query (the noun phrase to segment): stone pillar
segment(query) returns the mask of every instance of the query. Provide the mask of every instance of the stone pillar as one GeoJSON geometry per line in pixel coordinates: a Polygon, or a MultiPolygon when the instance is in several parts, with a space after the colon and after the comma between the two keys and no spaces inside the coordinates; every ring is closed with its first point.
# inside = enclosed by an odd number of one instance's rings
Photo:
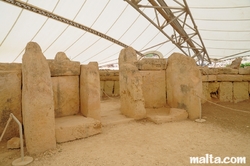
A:
{"type": "Polygon", "coordinates": [[[123,114],[129,117],[137,119],[141,119],[146,117],[146,112],[143,94],[142,87],[142,77],[134,63],[136,60],[136,53],[134,49],[130,47],[129,47],[122,50],[119,56],[119,74],[120,92],[121,110],[122,114],[123,114]]]}
{"type": "Polygon", "coordinates": [[[167,75],[167,100],[169,105],[173,108],[179,108],[184,109],[188,112],[190,120],[191,119],[195,119],[199,117],[201,109],[201,99],[195,95],[202,96],[202,83],[201,74],[195,62],[192,58],[179,53],[174,53],[168,58],[167,65],[167,71],[166,69],[167,75]]]}
{"type": "Polygon", "coordinates": [[[221,82],[220,85],[218,92],[219,90],[219,100],[222,102],[232,102],[233,90],[233,83],[231,82],[221,82]]]}
{"type": "Polygon", "coordinates": [[[22,78],[23,83],[22,96],[22,109],[24,129],[25,138],[27,150],[30,154],[35,154],[43,152],[50,149],[56,148],[55,129],[54,105],[53,98],[53,93],[49,67],[47,62],[43,54],[39,45],[33,42],[29,42],[26,47],[26,49],[22,59],[22,78]]]}
{"type": "Polygon", "coordinates": [[[80,110],[82,114],[86,117],[90,117],[95,119],[100,120],[100,78],[99,74],[98,63],[96,62],[91,62],[87,65],[81,65],[80,84],[80,110]]]}
{"type": "Polygon", "coordinates": [[[250,99],[249,98],[248,88],[249,88],[248,86],[248,82],[233,82],[233,99],[235,103],[246,100],[250,99]]]}

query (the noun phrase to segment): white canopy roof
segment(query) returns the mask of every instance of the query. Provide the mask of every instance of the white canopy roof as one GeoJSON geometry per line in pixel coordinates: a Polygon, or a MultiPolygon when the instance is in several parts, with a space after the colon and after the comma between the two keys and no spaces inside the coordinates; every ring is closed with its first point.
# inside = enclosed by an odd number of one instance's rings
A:
{"type": "MultiPolygon", "coordinates": [[[[53,59],[58,51],[65,52],[68,57],[74,61],[80,61],[83,65],[91,61],[96,61],[101,65],[116,63],[120,52],[123,47],[98,36],[72,26],[15,6],[0,0],[0,18],[1,22],[0,27],[0,63],[21,62],[25,47],[30,40],[38,43],[47,59],[53,59]]],[[[109,36],[143,53],[152,50],[161,52],[165,59],[174,52],[180,52],[176,46],[170,42],[164,42],[168,39],[137,11],[126,2],[122,0],[44,0],[21,0],[21,2],[25,2],[91,28],[109,36]]],[[[211,0],[207,1],[195,0],[187,0],[187,2],[199,31],[210,58],[213,59],[223,59],[234,58],[238,56],[250,56],[250,0],[211,0]]],[[[164,0],[168,4],[173,4],[172,0],[164,0]]]]}

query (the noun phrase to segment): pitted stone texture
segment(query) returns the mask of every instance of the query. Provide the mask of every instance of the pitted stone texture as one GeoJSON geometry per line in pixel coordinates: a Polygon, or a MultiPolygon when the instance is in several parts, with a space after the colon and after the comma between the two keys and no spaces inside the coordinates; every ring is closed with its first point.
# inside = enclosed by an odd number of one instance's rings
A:
{"type": "Polygon", "coordinates": [[[22,78],[23,82],[22,97],[22,109],[24,129],[25,138],[27,150],[30,154],[35,154],[43,152],[50,149],[54,149],[56,147],[55,132],[55,125],[54,108],[53,95],[52,84],[48,64],[43,54],[39,45],[33,42],[29,42],[26,47],[25,52],[22,59],[22,78]]]}
{"type": "Polygon", "coordinates": [[[84,138],[101,133],[102,127],[101,122],[92,118],[87,118],[80,115],[75,115],[77,116],[69,116],[58,118],[56,118],[56,128],[55,126],[56,134],[56,141],[59,143],[70,141],[78,139],[84,138]]]}
{"type": "MultiPolygon", "coordinates": [[[[2,133],[7,122],[9,118],[10,113],[14,113],[13,114],[22,124],[22,117],[21,113],[22,107],[21,100],[21,70],[16,70],[10,71],[6,70],[4,71],[0,70],[0,133],[2,133]]],[[[18,136],[19,134],[18,126],[16,122],[12,120],[9,125],[8,129],[7,129],[3,138],[3,140],[7,140],[15,136],[18,136]]]]}
{"type": "Polygon", "coordinates": [[[166,104],[165,82],[165,70],[160,70],[158,71],[140,71],[140,73],[142,76],[142,87],[145,104],[145,107],[148,108],[155,108],[164,107],[166,104]]]}
{"type": "Polygon", "coordinates": [[[169,105],[173,108],[177,108],[184,109],[188,112],[190,120],[191,119],[195,119],[199,117],[201,109],[201,101],[200,96],[202,96],[202,85],[201,74],[193,58],[184,55],[179,53],[174,53],[168,58],[167,67],[167,100],[169,105]]]}
{"type": "Polygon", "coordinates": [[[80,62],[72,61],[71,62],[64,52],[58,52],[55,57],[55,60],[50,60],[46,61],[48,62],[51,74],[52,77],[57,76],[79,76],[80,74],[80,62]]]}
{"type": "Polygon", "coordinates": [[[119,66],[121,66],[123,64],[128,63],[134,65],[135,65],[135,63],[137,60],[136,52],[132,47],[128,47],[126,48],[121,50],[119,57],[119,66]]]}
{"type": "Polygon", "coordinates": [[[250,99],[249,98],[248,88],[249,88],[248,82],[234,82],[233,85],[233,100],[234,102],[238,102],[246,100],[250,99]]]}
{"type": "Polygon", "coordinates": [[[239,74],[246,75],[250,75],[250,67],[245,67],[247,68],[239,68],[239,74]]]}
{"type": "Polygon", "coordinates": [[[218,74],[238,74],[239,72],[239,70],[237,69],[232,68],[228,67],[220,67],[222,68],[217,68],[218,70],[218,74]]]}
{"type": "Polygon", "coordinates": [[[239,57],[237,58],[233,61],[232,62],[229,66],[231,68],[235,69],[239,69],[240,67],[240,63],[241,65],[242,58],[239,57]]]}
{"type": "Polygon", "coordinates": [[[131,47],[127,47],[129,48],[122,49],[119,56],[119,71],[120,71],[119,75],[120,91],[121,113],[131,118],[137,119],[141,119],[146,117],[146,112],[143,94],[142,87],[142,77],[139,71],[135,65],[136,59],[137,61],[137,56],[135,50],[131,47]]]}
{"type": "Polygon", "coordinates": [[[232,99],[233,91],[232,93],[233,89],[233,85],[232,82],[222,82],[220,83],[219,92],[219,100],[223,102],[230,102],[234,101],[232,99]]]}
{"type": "Polygon", "coordinates": [[[93,118],[99,120],[100,120],[101,116],[100,115],[100,79],[98,67],[98,63],[96,62],[91,62],[87,65],[81,65],[80,85],[80,110],[83,115],[87,117],[93,118]]]}
{"type": "Polygon", "coordinates": [[[141,60],[136,62],[135,65],[136,63],[136,65],[139,70],[165,70],[166,68],[166,59],[157,59],[149,58],[145,58],[141,60]]]}
{"type": "Polygon", "coordinates": [[[142,87],[142,77],[140,73],[137,68],[133,65],[129,64],[124,64],[120,66],[120,77],[119,75],[120,81],[120,90],[121,110],[122,114],[135,119],[141,119],[146,117],[146,112],[143,94],[142,87]]]}
{"type": "Polygon", "coordinates": [[[7,149],[19,149],[20,147],[20,138],[18,137],[15,137],[11,138],[11,139],[7,141],[7,149]]]}
{"type": "Polygon", "coordinates": [[[60,77],[52,77],[52,79],[54,101],[55,117],[59,117],[71,115],[76,115],[79,111],[79,99],[80,101],[79,94],[79,76],[62,76],[60,77]]]}

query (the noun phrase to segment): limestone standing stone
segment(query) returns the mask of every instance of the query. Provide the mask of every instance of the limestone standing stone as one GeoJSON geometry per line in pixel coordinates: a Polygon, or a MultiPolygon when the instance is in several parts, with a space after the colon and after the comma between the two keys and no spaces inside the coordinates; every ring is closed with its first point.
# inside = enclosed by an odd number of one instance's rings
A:
{"type": "Polygon", "coordinates": [[[62,76],[60,77],[52,77],[53,90],[54,94],[54,101],[55,117],[61,117],[70,115],[74,115],[78,113],[79,111],[79,99],[79,76],[62,76]]]}
{"type": "Polygon", "coordinates": [[[80,62],[70,61],[69,59],[64,52],[58,52],[55,57],[55,60],[47,60],[47,62],[48,62],[51,74],[52,77],[57,76],[79,76],[80,74],[80,62]]]}
{"type": "Polygon", "coordinates": [[[201,99],[197,96],[202,96],[202,83],[201,74],[195,62],[192,58],[179,53],[174,53],[168,58],[167,65],[167,71],[166,69],[167,75],[167,100],[169,105],[173,108],[179,108],[184,109],[188,112],[190,120],[191,119],[195,119],[199,117],[201,109],[201,99]]]}
{"type": "Polygon", "coordinates": [[[219,92],[219,100],[223,102],[232,102],[232,98],[233,92],[232,94],[233,86],[232,82],[222,82],[220,83],[219,92]]]}
{"type": "Polygon", "coordinates": [[[246,100],[250,99],[249,98],[248,87],[248,85],[249,87],[248,82],[234,82],[233,85],[233,98],[234,102],[238,102],[246,100]]]}
{"type": "Polygon", "coordinates": [[[114,91],[114,82],[116,81],[105,81],[104,88],[104,90],[106,94],[104,95],[107,95],[112,96],[112,95],[114,91]]]}
{"type": "Polygon", "coordinates": [[[24,129],[25,138],[27,150],[30,154],[35,154],[43,152],[47,150],[56,148],[55,129],[54,105],[53,98],[53,93],[49,67],[47,62],[43,54],[39,45],[33,42],[29,42],[26,47],[25,52],[22,59],[22,77],[23,82],[22,97],[22,109],[24,129]]]}
{"type": "Polygon", "coordinates": [[[93,118],[99,120],[100,120],[100,79],[98,65],[96,62],[91,62],[87,65],[81,65],[80,85],[80,110],[83,115],[87,117],[93,118]]]}
{"type": "Polygon", "coordinates": [[[119,71],[120,71],[119,75],[120,91],[121,113],[129,117],[137,119],[141,119],[146,117],[146,112],[143,94],[142,87],[142,77],[137,68],[135,65],[136,59],[137,61],[136,53],[134,49],[130,47],[127,48],[123,49],[122,49],[119,56],[119,71]]]}
{"type": "Polygon", "coordinates": [[[157,108],[164,107],[166,104],[165,82],[165,70],[153,71],[149,71],[140,71],[141,76],[142,74],[142,79],[143,81],[142,86],[143,94],[145,102],[145,107],[148,108],[157,108]]]}
{"type": "MultiPolygon", "coordinates": [[[[10,113],[13,113],[22,124],[21,107],[22,107],[21,100],[21,70],[15,71],[9,71],[8,69],[4,71],[0,70],[0,134],[2,133],[9,117],[10,113]]],[[[18,126],[16,122],[12,120],[3,138],[3,140],[7,140],[15,136],[19,136],[19,130],[18,126]]]]}

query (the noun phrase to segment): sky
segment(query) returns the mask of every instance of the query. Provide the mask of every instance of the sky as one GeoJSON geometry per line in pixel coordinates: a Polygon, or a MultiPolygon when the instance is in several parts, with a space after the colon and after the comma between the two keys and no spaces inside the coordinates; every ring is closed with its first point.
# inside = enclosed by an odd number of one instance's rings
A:
{"type": "MultiPolygon", "coordinates": [[[[80,61],[83,65],[95,60],[101,65],[116,63],[120,52],[123,47],[85,31],[41,15],[28,11],[7,3],[0,0],[0,63],[10,63],[12,62],[21,63],[26,44],[31,41],[37,42],[40,46],[46,59],[53,59],[58,51],[65,52],[68,57],[74,61],[80,61]]],[[[144,17],[124,0],[73,0],[22,0],[25,2],[91,28],[109,36],[141,52],[152,51],[160,51],[166,59],[174,52],[182,52],[171,42],[167,42],[168,39],[144,17]]],[[[250,55],[250,0],[211,0],[207,1],[195,0],[187,0],[187,3],[194,19],[208,54],[211,59],[219,59],[223,60],[243,56],[245,57],[250,55]]],[[[141,8],[149,18],[156,21],[155,13],[152,8],[141,8]]],[[[164,0],[168,5],[178,7],[178,4],[171,0],[164,0]]],[[[170,37],[173,33],[172,27],[168,26],[165,31],[170,37]]],[[[148,5],[148,1],[143,0],[139,3],[143,5],[148,5]]],[[[160,16],[159,18],[160,23],[164,21],[160,16]]],[[[194,37],[194,40],[199,41],[198,37],[194,37]]],[[[192,21],[188,18],[187,22],[192,21]]]]}

